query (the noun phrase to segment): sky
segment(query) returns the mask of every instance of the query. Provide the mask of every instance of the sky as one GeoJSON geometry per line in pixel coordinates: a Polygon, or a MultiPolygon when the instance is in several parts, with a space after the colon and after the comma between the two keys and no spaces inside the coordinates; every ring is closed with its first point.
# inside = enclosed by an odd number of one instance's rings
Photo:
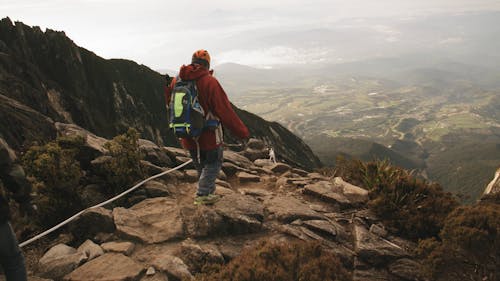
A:
{"type": "MultiPolygon", "coordinates": [[[[188,0],[179,1],[153,0],[134,1],[130,0],[2,0],[0,4],[0,17],[8,17],[13,21],[21,21],[28,25],[63,31],[77,44],[105,58],[121,58],[130,59],[154,69],[177,69],[180,65],[189,63],[191,55],[196,49],[207,49],[212,57],[212,65],[230,62],[252,65],[272,64],[281,60],[285,57],[296,57],[298,63],[308,63],[321,60],[321,54],[328,52],[324,47],[296,48],[275,43],[259,47],[259,36],[271,30],[276,34],[291,32],[299,27],[315,29],[327,28],[340,25],[342,21],[384,18],[408,19],[441,13],[456,14],[481,11],[500,11],[500,1],[496,0],[300,0],[257,0],[247,1],[221,0],[204,1],[188,0]]],[[[378,25],[378,32],[392,32],[382,25],[378,25]]]]}

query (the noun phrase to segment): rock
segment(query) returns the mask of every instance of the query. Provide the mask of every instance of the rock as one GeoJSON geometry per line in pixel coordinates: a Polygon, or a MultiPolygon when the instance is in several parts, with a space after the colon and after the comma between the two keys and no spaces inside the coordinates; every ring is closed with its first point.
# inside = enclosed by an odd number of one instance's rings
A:
{"type": "Polygon", "coordinates": [[[224,222],[222,216],[217,213],[214,209],[204,206],[197,206],[189,205],[181,208],[181,215],[184,222],[184,228],[186,233],[189,237],[193,237],[198,238],[210,236],[217,233],[222,232],[224,228],[224,222]]]}
{"type": "Polygon", "coordinates": [[[389,272],[394,275],[399,277],[405,280],[411,281],[418,280],[425,280],[423,274],[422,275],[423,270],[422,265],[417,262],[410,259],[405,258],[401,259],[395,261],[389,265],[389,272]]]}
{"type": "Polygon", "coordinates": [[[64,244],[58,244],[45,253],[39,261],[39,270],[41,277],[59,280],[65,275],[71,272],[81,264],[87,260],[87,256],[83,253],[79,252],[75,249],[64,244]]]}
{"type": "Polygon", "coordinates": [[[221,186],[216,185],[216,189],[215,194],[223,196],[227,196],[228,195],[233,194],[236,192],[228,188],[221,186]]]}
{"type": "Polygon", "coordinates": [[[231,184],[223,180],[218,179],[217,178],[215,182],[217,186],[218,185],[219,185],[229,189],[233,189],[232,188],[231,184]]]}
{"type": "Polygon", "coordinates": [[[296,174],[300,176],[301,177],[308,177],[308,172],[304,170],[296,168],[292,168],[291,172],[296,174]]]}
{"type": "Polygon", "coordinates": [[[323,181],[328,181],[329,179],[329,178],[318,173],[308,173],[307,176],[308,177],[312,179],[312,180],[323,181]]]}
{"type": "MultiPolygon", "coordinates": [[[[189,157],[179,156],[177,156],[176,159],[176,166],[179,165],[183,164],[193,159],[189,157]]],[[[195,169],[195,167],[193,163],[192,162],[183,167],[185,168],[183,169],[195,169]]]]}
{"type": "Polygon", "coordinates": [[[140,151],[144,154],[144,160],[145,160],[159,166],[171,167],[173,166],[173,162],[166,152],[157,145],[151,141],[143,139],[138,139],[138,143],[140,151]]]}
{"type": "Polygon", "coordinates": [[[189,157],[189,152],[186,150],[181,148],[171,147],[162,147],[163,151],[172,159],[174,159],[178,156],[185,157],[189,157]]]}
{"type": "Polygon", "coordinates": [[[273,165],[274,164],[271,160],[267,159],[257,159],[253,161],[256,166],[263,167],[268,167],[273,165]]]}
{"type": "Polygon", "coordinates": [[[180,210],[176,200],[164,197],[159,197],[145,200],[134,206],[129,209],[119,207],[113,210],[113,215],[118,232],[127,237],[137,238],[146,243],[158,243],[183,237],[183,224],[180,213],[180,210]]]}
{"type": "Polygon", "coordinates": [[[244,172],[239,172],[237,175],[238,179],[240,183],[256,182],[260,182],[260,177],[256,175],[254,175],[244,172]]]}
{"type": "MultiPolygon", "coordinates": [[[[141,160],[140,161],[140,165],[142,170],[146,175],[147,176],[152,176],[163,172],[167,170],[168,169],[155,165],[149,161],[141,160]]],[[[166,177],[170,177],[170,175],[166,175],[166,177]]]]}
{"type": "Polygon", "coordinates": [[[148,276],[150,276],[155,274],[156,272],[156,271],[154,267],[151,266],[147,269],[146,274],[148,276]]]}
{"type": "Polygon", "coordinates": [[[150,197],[166,197],[171,195],[175,192],[172,191],[176,188],[171,184],[166,185],[161,182],[153,180],[146,182],[142,187],[146,192],[146,194],[150,197]]]}
{"type": "MultiPolygon", "coordinates": [[[[250,169],[253,165],[253,164],[250,160],[243,156],[233,151],[229,150],[225,150],[223,154],[225,162],[229,162],[234,164],[235,165],[246,169],[250,169]]],[[[228,174],[225,170],[226,174],[228,174]]]]}
{"type": "Polygon", "coordinates": [[[344,228],[340,224],[324,220],[308,220],[304,221],[298,220],[300,221],[295,221],[291,224],[301,225],[315,232],[324,236],[329,237],[338,241],[344,241],[348,240],[348,235],[344,228]]]}
{"type": "MultiPolygon", "coordinates": [[[[169,281],[169,279],[165,273],[162,273],[160,272],[153,275],[147,276],[149,275],[144,276],[141,280],[142,281],[169,281]]],[[[153,268],[152,266],[151,268],[153,268]]]]}
{"type": "Polygon", "coordinates": [[[112,157],[107,155],[102,155],[104,156],[100,156],[94,159],[90,162],[90,169],[95,175],[100,176],[102,177],[106,175],[106,172],[104,166],[111,161],[112,161],[112,157]]]}
{"type": "Polygon", "coordinates": [[[84,186],[79,193],[80,194],[80,198],[83,206],[93,206],[98,204],[107,200],[107,197],[103,194],[104,186],[97,184],[90,184],[85,186],[84,186]]]}
{"type": "Polygon", "coordinates": [[[217,175],[217,179],[224,180],[224,181],[227,180],[227,176],[222,169],[219,171],[218,177],[217,175]]]}
{"type": "Polygon", "coordinates": [[[264,197],[271,196],[273,193],[263,189],[251,188],[239,188],[239,192],[244,195],[248,195],[256,197],[264,197]]]}
{"type": "Polygon", "coordinates": [[[279,177],[275,183],[275,187],[278,189],[283,188],[290,186],[288,184],[288,178],[284,177],[280,177],[280,179],[279,177]]]}
{"type": "MultiPolygon", "coordinates": [[[[315,183],[304,186],[304,193],[312,195],[320,198],[327,202],[337,203],[342,209],[349,208],[359,205],[362,200],[360,199],[355,199],[355,201],[352,201],[347,197],[343,194],[343,191],[340,186],[337,186],[330,182],[324,181],[320,181],[315,183]]],[[[366,197],[363,197],[363,200],[368,200],[368,197],[366,193],[366,197]]],[[[355,198],[352,195],[351,198],[355,198]]]]}
{"type": "Polygon", "coordinates": [[[98,233],[103,232],[111,233],[115,231],[115,225],[112,213],[111,211],[102,207],[93,208],[86,211],[78,217],[76,221],[70,225],[71,233],[76,237],[87,238],[91,238],[98,233]]]}
{"type": "Polygon", "coordinates": [[[261,229],[264,216],[264,208],[261,202],[250,196],[246,196],[239,194],[232,194],[223,197],[222,199],[215,204],[215,211],[224,218],[224,226],[226,231],[232,234],[249,233],[256,232],[261,229]]]}
{"type": "Polygon", "coordinates": [[[184,180],[185,180],[189,182],[197,182],[198,180],[198,171],[193,169],[188,169],[184,171],[185,175],[184,176],[184,180]]]}
{"type": "Polygon", "coordinates": [[[118,253],[107,253],[83,265],[64,277],[64,281],[85,281],[89,280],[98,281],[110,281],[108,280],[118,281],[137,280],[144,270],[143,266],[137,263],[130,258],[118,253]]]}
{"type": "Polygon", "coordinates": [[[245,156],[248,160],[253,161],[259,159],[264,158],[268,156],[268,152],[265,150],[258,149],[246,148],[241,154],[245,156]]]}
{"type": "Polygon", "coordinates": [[[91,260],[104,254],[104,251],[101,247],[90,240],[86,240],[85,242],[78,247],[77,251],[83,253],[87,256],[88,260],[91,260]]]}
{"type": "Polygon", "coordinates": [[[103,147],[109,140],[95,135],[84,129],[74,124],[69,124],[56,122],[55,125],[59,136],[78,136],[83,137],[84,143],[77,158],[82,164],[82,168],[87,169],[92,160],[96,158],[104,155],[108,151],[103,147]]]}
{"type": "Polygon", "coordinates": [[[387,237],[388,233],[384,226],[380,224],[372,224],[370,227],[369,231],[374,234],[376,235],[384,238],[387,237]]]}
{"type": "Polygon", "coordinates": [[[381,269],[377,269],[361,270],[355,269],[353,273],[353,281],[383,281],[394,280],[385,270],[381,269]]]}
{"type": "Polygon", "coordinates": [[[241,168],[232,163],[227,162],[223,162],[222,167],[222,169],[226,175],[231,176],[235,175],[240,169],[241,168]]]}
{"type": "Polygon", "coordinates": [[[193,277],[188,268],[186,264],[179,258],[171,255],[166,254],[162,254],[154,258],[152,264],[155,268],[164,272],[178,280],[191,280],[193,277]]]}
{"type": "Polygon", "coordinates": [[[251,149],[258,150],[265,150],[266,148],[266,147],[263,141],[255,138],[250,138],[247,143],[247,147],[251,149]]]}
{"type": "Polygon", "coordinates": [[[17,159],[16,155],[14,151],[7,143],[4,139],[0,137],[0,167],[4,168],[12,166],[13,164],[17,159]]]}
{"type": "Polygon", "coordinates": [[[339,177],[335,177],[333,181],[334,185],[340,188],[343,194],[343,195],[347,197],[351,203],[356,204],[361,204],[365,203],[369,200],[368,195],[368,190],[361,188],[346,182],[341,178],[339,177]]]}
{"type": "Polygon", "coordinates": [[[265,206],[269,212],[272,218],[287,223],[291,222],[298,219],[305,220],[320,219],[324,219],[324,216],[310,209],[308,205],[301,202],[293,197],[277,197],[264,201],[265,206]]]}
{"type": "Polygon", "coordinates": [[[135,244],[130,242],[106,242],[108,243],[103,243],[101,246],[104,251],[106,252],[110,252],[121,253],[127,256],[128,256],[132,253],[135,248],[135,244]]]}
{"type": "Polygon", "coordinates": [[[200,245],[189,242],[183,242],[179,250],[179,257],[185,262],[189,269],[191,273],[200,273],[204,265],[223,264],[225,259],[216,247],[208,245],[201,247],[200,245]]]}
{"type": "Polygon", "coordinates": [[[269,167],[271,171],[273,171],[275,173],[284,173],[291,170],[291,166],[288,165],[283,163],[276,163],[269,167]]]}
{"type": "Polygon", "coordinates": [[[354,237],[355,251],[360,258],[369,263],[375,266],[381,266],[399,258],[406,257],[409,255],[403,248],[397,245],[371,233],[363,226],[355,223],[354,228],[354,237]]]}

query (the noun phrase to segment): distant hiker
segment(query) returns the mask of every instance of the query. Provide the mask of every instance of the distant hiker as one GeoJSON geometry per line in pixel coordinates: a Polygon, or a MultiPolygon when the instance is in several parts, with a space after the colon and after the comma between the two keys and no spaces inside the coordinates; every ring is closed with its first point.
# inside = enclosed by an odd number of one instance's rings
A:
{"type": "Polygon", "coordinates": [[[0,137],[0,265],[3,269],[7,281],[22,281],[27,280],[26,270],[23,256],[12,228],[9,222],[10,217],[10,213],[7,195],[7,190],[13,194],[12,197],[23,206],[29,203],[29,194],[31,190],[31,186],[25,177],[24,172],[20,165],[13,163],[15,156],[10,148],[4,140],[0,137]]]}
{"type": "Polygon", "coordinates": [[[273,163],[276,163],[275,153],[273,148],[271,147],[269,150],[269,160],[273,161],[273,163]]]}
{"type": "Polygon", "coordinates": [[[173,130],[175,135],[181,139],[182,146],[189,150],[195,166],[198,172],[198,188],[195,197],[194,204],[212,204],[219,200],[219,196],[214,194],[215,190],[215,181],[222,167],[223,155],[223,135],[222,126],[229,129],[235,136],[246,140],[249,136],[249,131],[236,114],[233,109],[222,87],[213,75],[213,70],[210,70],[210,54],[205,50],[197,50],[192,56],[191,64],[182,66],[177,77],[173,79],[165,92],[167,107],[170,111],[169,118],[170,126],[173,130]]]}

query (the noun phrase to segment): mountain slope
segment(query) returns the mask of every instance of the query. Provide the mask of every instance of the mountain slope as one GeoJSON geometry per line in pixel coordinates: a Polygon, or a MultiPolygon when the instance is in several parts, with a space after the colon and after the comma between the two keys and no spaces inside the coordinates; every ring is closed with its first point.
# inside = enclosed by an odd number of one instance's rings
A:
{"type": "MultiPolygon", "coordinates": [[[[177,145],[177,141],[168,129],[163,92],[165,82],[163,76],[147,67],[131,61],[116,59],[106,60],[85,49],[78,46],[62,32],[48,30],[43,32],[37,27],[32,28],[19,22],[13,23],[6,18],[0,21],[0,96],[11,101],[2,105],[0,129],[9,144],[17,149],[36,140],[43,140],[56,133],[51,122],[74,123],[99,135],[110,138],[125,131],[129,127],[134,127],[139,130],[141,136],[161,144],[177,145]],[[44,116],[29,114],[22,115],[14,101],[44,116]]],[[[277,124],[270,123],[250,113],[238,111],[254,136],[261,139],[267,139],[288,161],[297,163],[301,167],[314,168],[320,165],[319,160],[300,139],[277,124]],[[277,134],[270,133],[271,126],[277,134]]]]}

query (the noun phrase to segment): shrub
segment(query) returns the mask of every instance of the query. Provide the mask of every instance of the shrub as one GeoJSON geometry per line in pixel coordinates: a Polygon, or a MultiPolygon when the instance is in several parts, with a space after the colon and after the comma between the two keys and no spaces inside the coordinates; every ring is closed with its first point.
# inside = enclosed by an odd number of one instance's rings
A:
{"type": "Polygon", "coordinates": [[[197,276],[197,280],[204,281],[226,280],[237,281],[271,280],[278,281],[297,281],[301,280],[314,281],[352,280],[351,276],[342,265],[338,258],[332,253],[322,247],[319,243],[315,242],[274,243],[267,241],[263,241],[254,248],[246,250],[227,265],[212,268],[213,272],[197,276]]]}
{"type": "Polygon", "coordinates": [[[105,192],[109,194],[115,194],[128,188],[138,180],[144,177],[144,174],[141,168],[140,162],[143,158],[138,145],[139,135],[135,129],[129,128],[127,132],[114,138],[104,145],[112,158],[103,164],[103,172],[107,185],[105,192]]]}
{"type": "Polygon", "coordinates": [[[500,273],[498,270],[498,261],[500,258],[500,211],[498,201],[487,201],[471,206],[462,206],[454,210],[447,218],[443,228],[439,234],[441,241],[436,240],[429,242],[428,240],[420,241],[419,246],[419,254],[424,258],[427,271],[431,277],[437,280],[498,280],[500,273]]]}
{"type": "Polygon", "coordinates": [[[22,159],[23,167],[27,174],[33,182],[34,189],[37,193],[34,202],[38,209],[36,221],[39,226],[50,226],[73,214],[81,208],[80,200],[77,191],[82,174],[79,163],[75,158],[84,142],[83,138],[79,137],[59,137],[56,140],[41,146],[36,145],[31,147],[25,154],[22,159]]]}
{"type": "Polygon", "coordinates": [[[369,190],[370,201],[369,206],[388,228],[399,235],[416,240],[437,236],[443,225],[446,217],[458,204],[451,194],[444,192],[437,183],[429,183],[422,179],[417,179],[412,172],[393,166],[387,161],[374,161],[366,163],[356,160],[341,162],[343,166],[338,168],[343,176],[369,190]]]}

